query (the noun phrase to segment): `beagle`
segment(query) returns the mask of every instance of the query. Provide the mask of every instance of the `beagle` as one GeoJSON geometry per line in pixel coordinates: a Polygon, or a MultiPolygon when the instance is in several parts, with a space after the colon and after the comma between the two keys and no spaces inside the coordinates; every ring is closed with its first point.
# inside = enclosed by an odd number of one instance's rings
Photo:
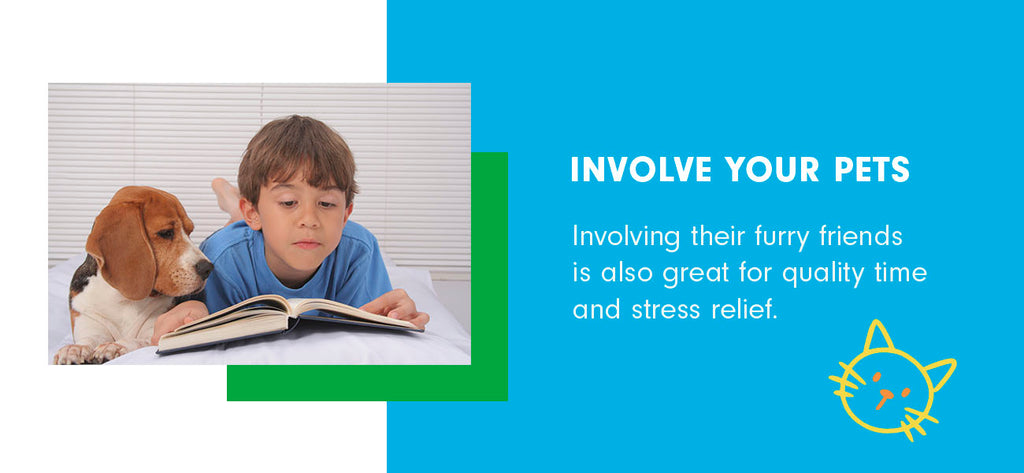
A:
{"type": "Polygon", "coordinates": [[[166,192],[148,187],[131,186],[120,189],[96,218],[86,244],[87,258],[73,276],[70,289],[70,313],[74,343],[61,348],[53,358],[54,364],[104,363],[128,352],[149,345],[157,317],[173,307],[177,298],[200,292],[214,266],[188,238],[194,227],[177,198],[166,192]]]}

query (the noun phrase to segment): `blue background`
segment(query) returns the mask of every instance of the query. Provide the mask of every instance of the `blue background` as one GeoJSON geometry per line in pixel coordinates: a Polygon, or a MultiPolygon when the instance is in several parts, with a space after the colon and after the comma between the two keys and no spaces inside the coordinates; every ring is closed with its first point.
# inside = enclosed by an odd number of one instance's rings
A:
{"type": "Polygon", "coordinates": [[[1015,370],[1022,312],[1019,305],[1021,132],[1020,12],[996,5],[896,7],[888,3],[687,6],[640,2],[556,6],[545,1],[507,4],[388,2],[388,82],[472,82],[473,151],[509,151],[509,402],[388,403],[389,467],[394,471],[458,471],[574,468],[583,470],[787,467],[805,470],[883,468],[960,469],[967,466],[1009,467],[1018,461],[1021,375],[1015,370]],[[935,399],[927,437],[875,434],[855,424],[845,413],[829,378],[861,351],[871,319],[881,319],[897,346],[924,364],[955,357],[959,367],[935,399]],[[897,247],[787,249],[758,247],[657,249],[571,247],[572,224],[595,228],[648,227],[687,230],[693,225],[755,227],[811,230],[812,242],[821,224],[879,231],[887,224],[903,233],[904,244],[897,247]],[[621,260],[654,268],[747,262],[777,268],[768,285],[694,284],[667,291],[658,284],[572,284],[572,262],[597,268],[621,260]],[[711,183],[570,183],[570,156],[712,156],[711,183]],[[784,265],[827,265],[834,260],[870,267],[877,261],[928,269],[925,283],[884,285],[864,280],[858,289],[836,284],[815,284],[794,290],[778,279],[784,265]],[[820,164],[818,183],[731,182],[722,155],[816,156],[820,164]],[[578,302],[611,302],[618,296],[627,305],[644,301],[702,304],[700,320],[574,320],[571,307],[578,302]],[[834,183],[832,158],[836,156],[908,156],[910,175],[908,182],[834,183]],[[777,320],[710,320],[710,304],[733,301],[739,296],[758,303],[772,296],[777,320]]]}

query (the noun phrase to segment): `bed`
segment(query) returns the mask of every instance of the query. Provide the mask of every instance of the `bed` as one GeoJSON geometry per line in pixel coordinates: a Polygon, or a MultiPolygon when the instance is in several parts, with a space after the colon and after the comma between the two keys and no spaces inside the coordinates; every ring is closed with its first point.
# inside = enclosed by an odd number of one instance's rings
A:
{"type": "MultiPolygon", "coordinates": [[[[429,313],[431,318],[424,333],[395,332],[304,321],[289,333],[222,344],[204,349],[168,355],[156,355],[156,347],[145,347],[108,362],[108,364],[470,364],[470,336],[452,313],[441,303],[428,271],[420,269],[399,267],[385,256],[385,261],[393,287],[405,289],[416,303],[419,310],[429,313]]],[[[52,267],[48,275],[48,364],[60,347],[73,342],[68,304],[68,290],[73,273],[86,257],[84,252],[52,267]]]]}

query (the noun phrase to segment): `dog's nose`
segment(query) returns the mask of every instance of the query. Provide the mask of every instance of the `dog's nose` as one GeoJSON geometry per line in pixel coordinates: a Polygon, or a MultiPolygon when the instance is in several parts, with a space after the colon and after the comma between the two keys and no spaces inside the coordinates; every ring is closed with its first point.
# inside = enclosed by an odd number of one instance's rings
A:
{"type": "Polygon", "coordinates": [[[201,278],[205,280],[213,270],[214,266],[210,261],[206,260],[202,260],[195,265],[195,269],[197,273],[201,278]]]}

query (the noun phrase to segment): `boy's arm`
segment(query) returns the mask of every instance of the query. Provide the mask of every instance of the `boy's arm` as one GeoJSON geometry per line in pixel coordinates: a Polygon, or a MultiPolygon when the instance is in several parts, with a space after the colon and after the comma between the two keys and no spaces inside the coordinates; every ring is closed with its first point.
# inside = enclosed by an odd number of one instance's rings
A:
{"type": "Polygon", "coordinates": [[[334,300],[353,305],[362,304],[360,309],[373,313],[397,319],[409,321],[422,330],[429,321],[429,315],[417,310],[414,302],[403,289],[393,289],[377,240],[370,234],[364,251],[355,259],[348,272],[345,283],[334,296],[334,300]]]}
{"type": "Polygon", "coordinates": [[[401,320],[406,320],[412,323],[422,330],[429,321],[429,314],[422,312],[418,312],[414,302],[403,289],[394,289],[384,294],[363,306],[359,309],[373,313],[401,320]]]}
{"type": "Polygon", "coordinates": [[[152,345],[157,345],[161,336],[174,330],[183,325],[209,315],[211,309],[215,312],[234,304],[231,300],[238,302],[245,299],[239,290],[225,280],[222,263],[207,279],[204,290],[199,294],[178,299],[179,301],[184,300],[165,313],[158,317],[154,327],[154,334],[151,340],[152,345]]]}
{"type": "Polygon", "coordinates": [[[201,300],[189,300],[179,304],[157,318],[154,328],[154,333],[150,344],[157,345],[161,336],[174,330],[183,325],[199,319],[209,314],[206,306],[201,300]]]}

